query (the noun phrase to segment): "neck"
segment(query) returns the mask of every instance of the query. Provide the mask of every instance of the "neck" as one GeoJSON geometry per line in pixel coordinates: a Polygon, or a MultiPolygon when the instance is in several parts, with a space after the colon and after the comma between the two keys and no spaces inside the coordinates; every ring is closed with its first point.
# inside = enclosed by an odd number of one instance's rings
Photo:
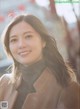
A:
{"type": "Polygon", "coordinates": [[[27,66],[21,65],[20,64],[19,70],[22,74],[24,80],[26,80],[35,81],[40,75],[46,67],[45,62],[44,60],[39,60],[39,61],[33,64],[26,67],[27,66]]]}

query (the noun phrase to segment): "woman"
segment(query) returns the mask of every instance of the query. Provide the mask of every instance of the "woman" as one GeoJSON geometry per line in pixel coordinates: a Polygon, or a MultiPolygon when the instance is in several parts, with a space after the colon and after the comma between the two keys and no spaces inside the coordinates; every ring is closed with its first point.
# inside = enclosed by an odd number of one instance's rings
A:
{"type": "Polygon", "coordinates": [[[80,109],[80,87],[78,83],[74,80],[73,73],[64,62],[63,58],[62,57],[58,51],[54,38],[50,36],[48,32],[44,26],[38,18],[32,15],[21,15],[14,18],[14,19],[8,26],[6,30],[3,35],[4,39],[4,46],[6,51],[8,55],[12,57],[14,62],[12,72],[11,74],[5,74],[1,77],[0,84],[0,101],[7,101],[8,103],[8,109],[80,109]]]}

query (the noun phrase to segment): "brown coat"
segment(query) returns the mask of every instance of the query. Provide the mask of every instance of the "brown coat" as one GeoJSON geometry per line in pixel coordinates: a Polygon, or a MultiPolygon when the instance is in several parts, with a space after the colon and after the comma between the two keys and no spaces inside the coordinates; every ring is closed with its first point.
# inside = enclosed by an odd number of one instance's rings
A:
{"type": "MultiPolygon", "coordinates": [[[[26,97],[26,98],[22,107],[22,109],[80,109],[80,86],[75,82],[73,82],[70,84],[71,85],[65,88],[62,88],[57,82],[55,77],[49,69],[48,68],[44,70],[40,77],[36,80],[34,84],[34,89],[35,87],[36,92],[32,93],[29,93],[26,97]]],[[[3,74],[5,75],[1,77],[0,82],[0,101],[6,100],[7,102],[8,100],[8,109],[13,109],[13,105],[15,104],[16,97],[17,99],[18,92],[16,88],[10,81],[10,75],[12,74],[3,74]]],[[[21,82],[21,78],[16,82],[18,88],[18,86],[19,86],[21,82]]]]}

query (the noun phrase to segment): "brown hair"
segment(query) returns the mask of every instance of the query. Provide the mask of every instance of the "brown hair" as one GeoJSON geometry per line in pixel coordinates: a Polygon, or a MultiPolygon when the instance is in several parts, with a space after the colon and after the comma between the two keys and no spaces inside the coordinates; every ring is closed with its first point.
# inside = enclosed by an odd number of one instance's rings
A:
{"type": "MultiPolygon", "coordinates": [[[[54,74],[58,82],[61,86],[65,86],[69,84],[67,83],[69,83],[71,79],[71,75],[69,74],[73,71],[69,70],[69,67],[67,67],[64,61],[57,48],[56,43],[53,37],[54,36],[50,36],[47,30],[40,20],[36,17],[32,15],[20,15],[15,18],[13,20],[8,26],[4,35],[4,44],[7,54],[9,54],[11,56],[10,50],[9,47],[9,34],[12,27],[22,21],[24,21],[31,25],[40,35],[42,39],[46,42],[46,46],[43,51],[43,56],[46,64],[51,70],[54,74]]],[[[17,65],[16,62],[13,58],[15,67],[16,68],[18,67],[18,63],[17,65]]]]}

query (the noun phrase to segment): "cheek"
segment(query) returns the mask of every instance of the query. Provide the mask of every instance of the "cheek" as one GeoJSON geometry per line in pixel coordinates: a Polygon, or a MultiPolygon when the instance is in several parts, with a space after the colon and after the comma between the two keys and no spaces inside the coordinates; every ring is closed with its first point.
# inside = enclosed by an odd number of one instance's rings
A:
{"type": "Polygon", "coordinates": [[[40,54],[41,53],[42,55],[43,47],[42,43],[37,43],[35,46],[35,51],[40,54]]]}
{"type": "Polygon", "coordinates": [[[15,53],[16,49],[17,49],[16,46],[11,45],[9,46],[11,53],[15,53]]]}

